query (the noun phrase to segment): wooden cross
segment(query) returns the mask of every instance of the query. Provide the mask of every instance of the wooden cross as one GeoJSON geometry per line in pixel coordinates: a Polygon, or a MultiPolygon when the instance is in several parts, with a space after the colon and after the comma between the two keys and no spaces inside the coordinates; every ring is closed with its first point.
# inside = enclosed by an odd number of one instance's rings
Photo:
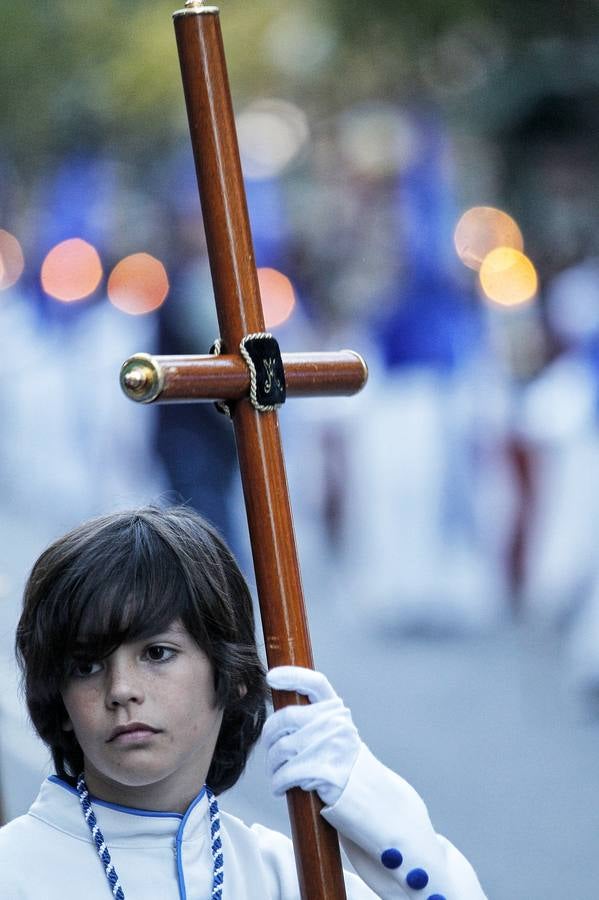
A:
{"type": "MultiPolygon", "coordinates": [[[[217,7],[204,6],[201,0],[188,0],[185,8],[173,14],[222,343],[220,356],[152,357],[142,353],[127,360],[121,371],[121,385],[130,398],[143,402],[226,401],[230,403],[244,493],[267,656],[269,666],[288,664],[313,667],[290,505],[276,411],[259,411],[251,397],[250,368],[240,347],[245,337],[265,330],[217,7]]],[[[317,795],[294,789],[287,796],[302,900],[343,900],[345,896],[337,834],[320,815],[321,803],[317,795]]],[[[367,370],[362,358],[352,352],[282,355],[284,377],[276,366],[282,364],[270,347],[266,356],[253,365],[262,369],[262,407],[272,386],[285,380],[288,395],[347,395],[357,392],[367,380],[367,370]]],[[[295,694],[275,692],[275,707],[306,701],[295,694]]]]}

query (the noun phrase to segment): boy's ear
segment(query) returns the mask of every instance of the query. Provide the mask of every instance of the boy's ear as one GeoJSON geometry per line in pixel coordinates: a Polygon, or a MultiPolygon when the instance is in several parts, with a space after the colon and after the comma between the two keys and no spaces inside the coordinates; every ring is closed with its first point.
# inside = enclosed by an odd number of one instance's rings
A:
{"type": "Polygon", "coordinates": [[[243,683],[238,686],[238,691],[239,697],[240,699],[244,698],[247,694],[248,690],[246,685],[243,683]]]}

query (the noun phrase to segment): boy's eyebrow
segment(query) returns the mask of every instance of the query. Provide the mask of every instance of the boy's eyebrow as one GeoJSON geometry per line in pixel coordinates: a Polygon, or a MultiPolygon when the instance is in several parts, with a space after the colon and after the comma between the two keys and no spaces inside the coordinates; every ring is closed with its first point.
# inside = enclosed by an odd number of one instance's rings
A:
{"type": "Polygon", "coordinates": [[[149,637],[155,638],[163,636],[183,636],[187,634],[187,630],[185,628],[181,623],[175,622],[170,625],[162,630],[149,637]]]}

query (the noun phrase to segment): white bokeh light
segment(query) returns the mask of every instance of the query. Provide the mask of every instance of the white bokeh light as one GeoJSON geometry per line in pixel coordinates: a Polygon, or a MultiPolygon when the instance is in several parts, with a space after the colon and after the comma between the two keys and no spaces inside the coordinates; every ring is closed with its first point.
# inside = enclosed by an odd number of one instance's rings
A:
{"type": "Polygon", "coordinates": [[[300,155],[308,140],[309,133],[306,115],[300,108],[293,104],[279,99],[265,99],[255,100],[243,110],[237,118],[237,128],[243,171],[247,178],[258,180],[277,176],[293,161],[300,155]]]}

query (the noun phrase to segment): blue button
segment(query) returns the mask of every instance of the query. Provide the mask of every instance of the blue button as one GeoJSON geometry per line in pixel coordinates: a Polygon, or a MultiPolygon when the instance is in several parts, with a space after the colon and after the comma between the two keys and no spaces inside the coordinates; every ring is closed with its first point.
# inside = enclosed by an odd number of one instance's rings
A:
{"type": "Polygon", "coordinates": [[[443,895],[437,894],[433,894],[428,897],[427,900],[446,900],[446,899],[443,895]]]}
{"type": "Polygon", "coordinates": [[[390,848],[381,853],[381,862],[386,868],[393,869],[399,868],[403,862],[403,857],[400,851],[395,848],[390,848]]]}
{"type": "Polygon", "coordinates": [[[429,879],[427,872],[423,869],[419,868],[415,868],[408,873],[406,880],[409,887],[418,890],[425,888],[427,886],[429,879]]]}

